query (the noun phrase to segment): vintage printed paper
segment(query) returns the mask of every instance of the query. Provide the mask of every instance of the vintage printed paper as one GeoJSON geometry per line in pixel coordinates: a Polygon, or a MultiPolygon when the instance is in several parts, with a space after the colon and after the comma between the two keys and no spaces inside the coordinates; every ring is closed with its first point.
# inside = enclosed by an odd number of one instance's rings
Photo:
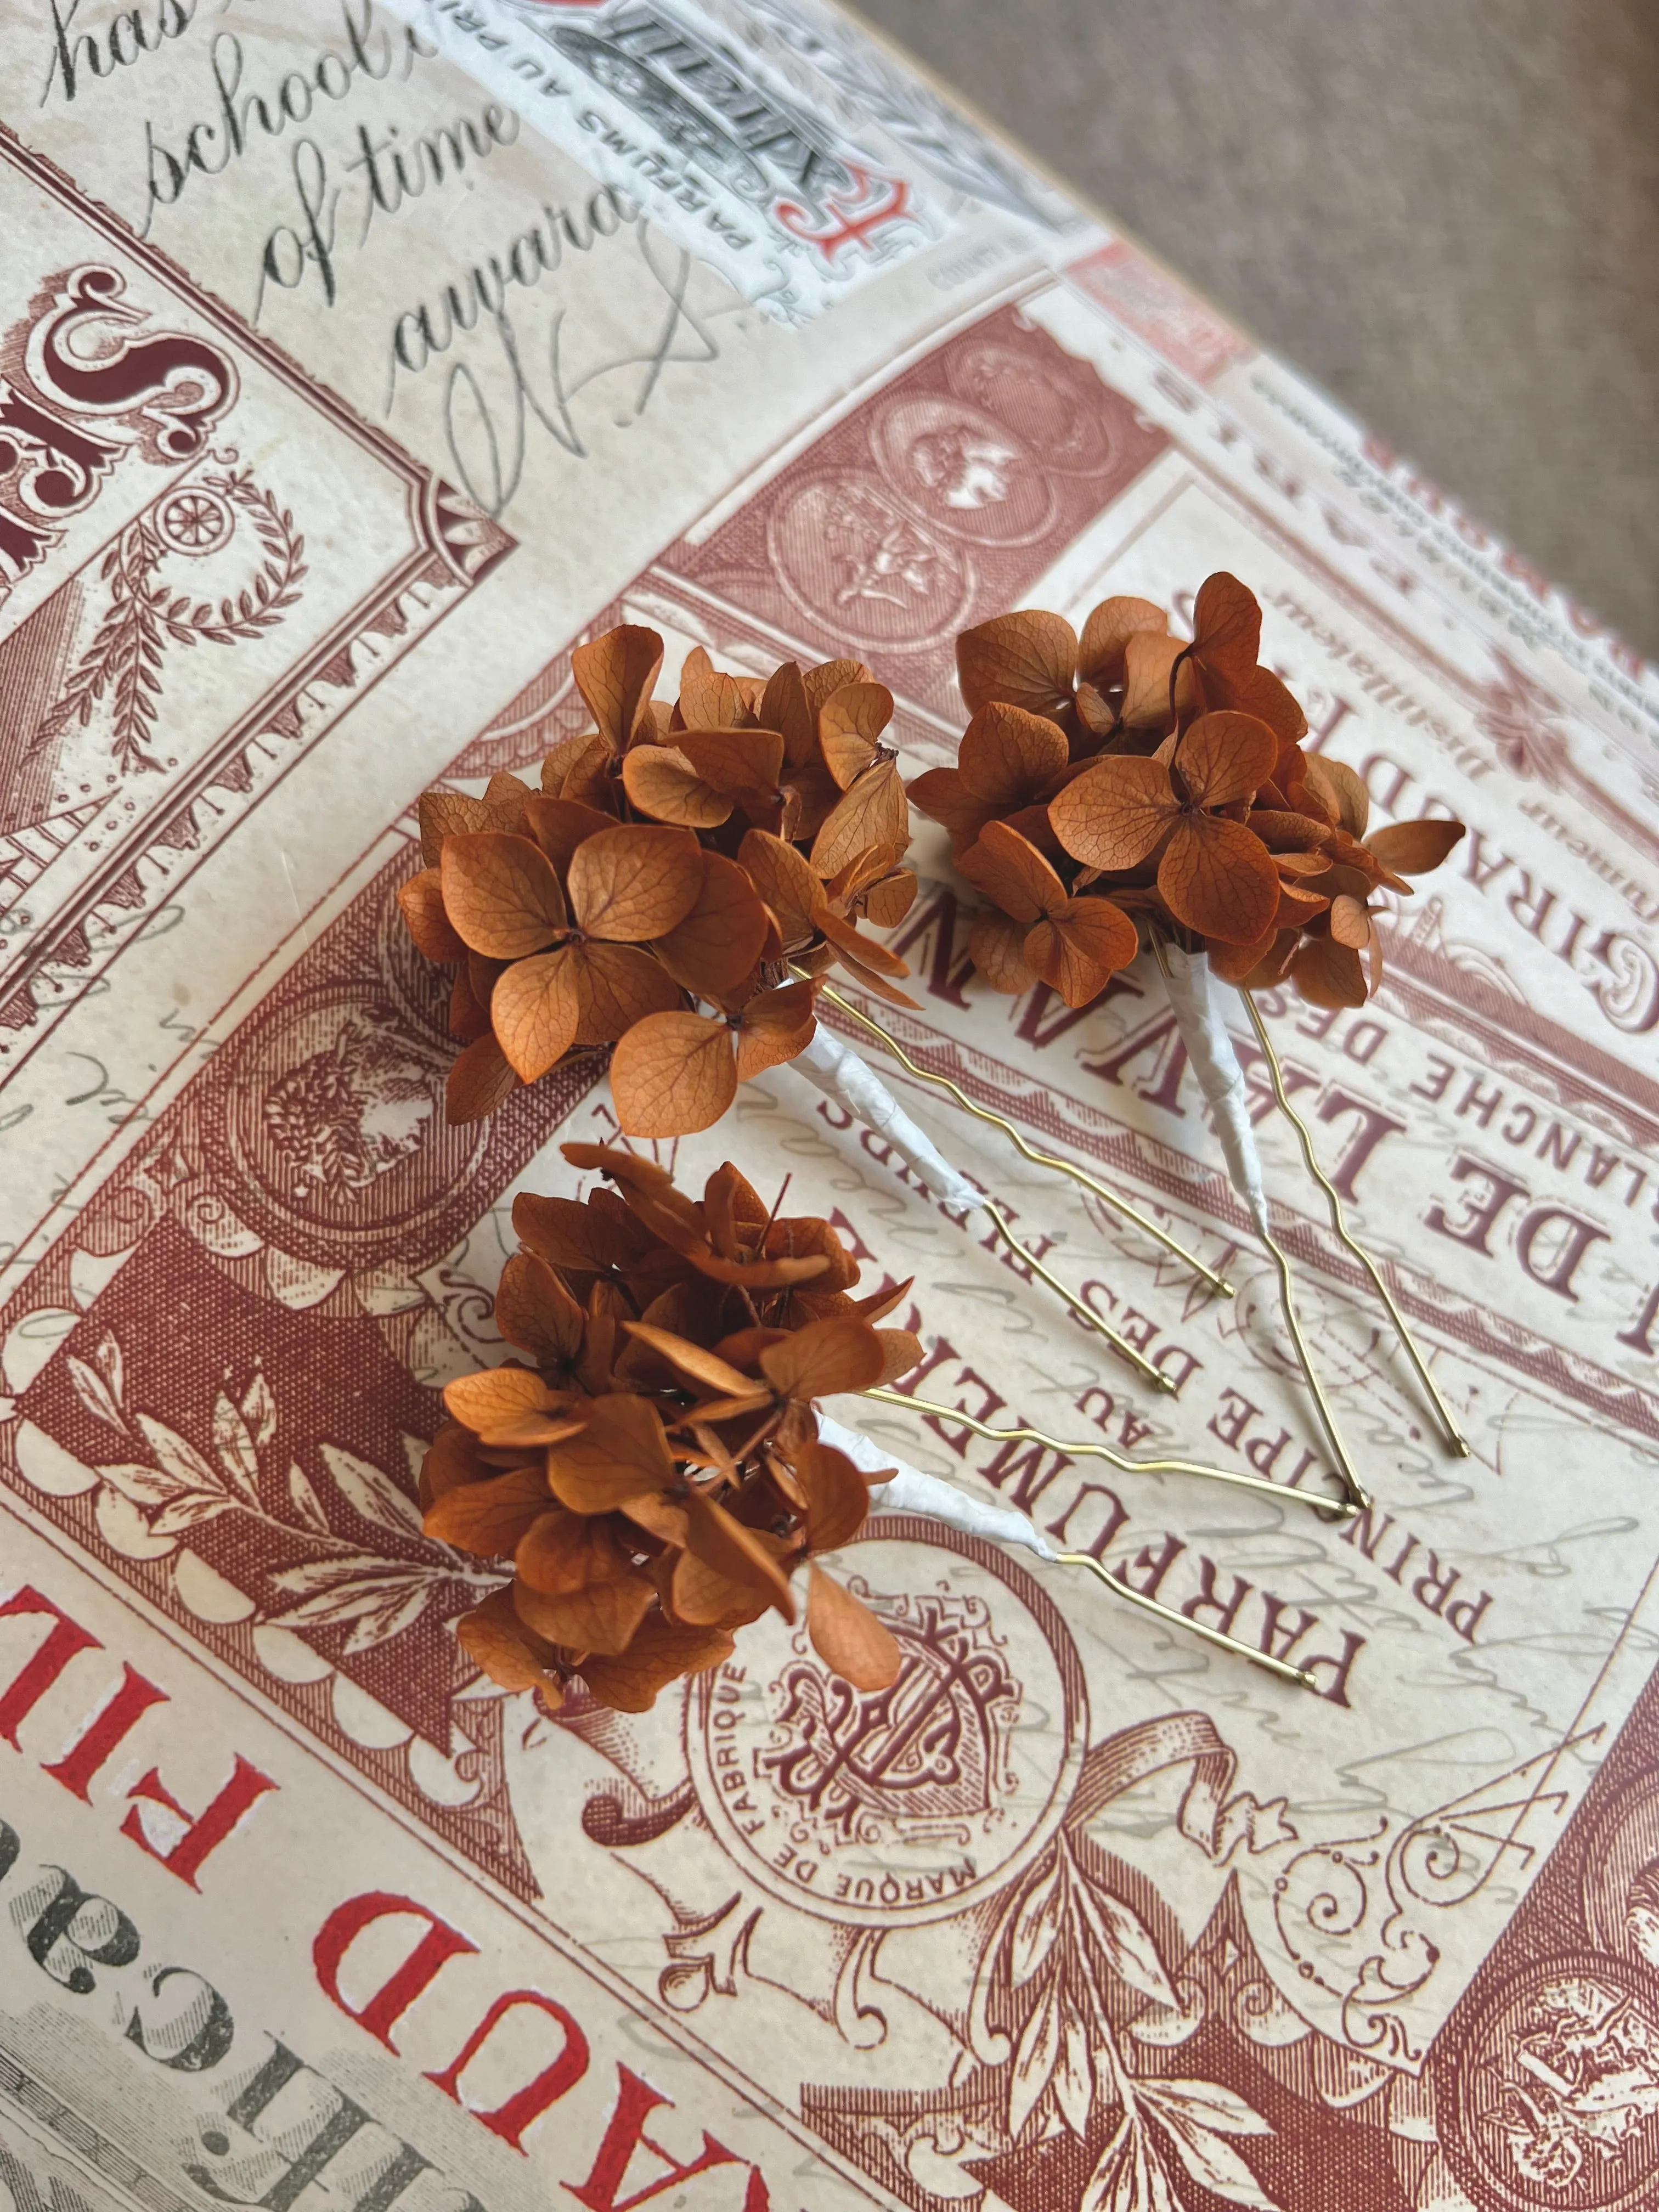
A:
{"type": "MultiPolygon", "coordinates": [[[[793,326],[420,27],[356,0],[272,10],[26,2],[0,23],[8,107],[0,505],[9,958],[0,1425],[0,2182],[19,2207],[784,2209],[1614,2212],[1659,2188],[1659,1717],[1655,1703],[1659,892],[1654,672],[1540,576],[1121,240],[1074,214],[826,9],[755,0],[694,18],[904,173],[943,222],[793,326]],[[1239,1286],[1218,1303],[1127,1227],[890,1069],[908,1106],[1056,1270],[1179,1386],[1161,1401],[787,1067],[679,1152],[690,1183],[725,1158],[827,1215],[878,1280],[914,1272],[915,1395],[1069,1443],[981,1438],[945,1417],[839,1404],[894,1454],[1013,1504],[1178,1609],[1310,1668],[1316,1694],[1284,1688],[1131,1612],[1073,1572],[890,1514],[838,1560],[905,1651],[894,1692],[853,1694],[780,1622],[746,1630],[729,1665],[629,1718],[576,1698],[555,1719],[477,1677],[450,1632],[484,1571],[422,1534],[412,1480],[447,1378],[505,1352],[489,1321],[517,1190],[572,1188],[558,1142],[613,1130],[602,1062],[572,1060],[477,1126],[445,1126],[442,993],[399,926],[394,892],[417,862],[410,802],[435,776],[472,793],[582,726],[570,650],[620,619],[744,671],[856,650],[892,689],[908,770],[947,760],[960,731],[955,633],[1016,605],[1081,614],[1111,591],[1174,604],[1224,567],[1261,598],[1266,652],[1384,817],[1455,813],[1470,835],[1390,927],[1383,993],[1352,1014],[1264,1001],[1292,1091],[1475,1449],[1449,1461],[1360,1275],[1330,1237],[1242,1027],[1271,1191],[1317,1358],[1376,1503],[1354,1522],[1109,1468],[1085,1448],[1183,1449],[1307,1491],[1325,1463],[1262,1254],[1227,1182],[1154,967],[1126,970],[1090,1009],[986,994],[968,975],[966,892],[925,834],[923,896],[895,936],[921,1006],[892,1022],[914,1057],[1118,1183],[1239,1286]]],[[[526,36],[648,12],[520,3],[526,36]]]]}

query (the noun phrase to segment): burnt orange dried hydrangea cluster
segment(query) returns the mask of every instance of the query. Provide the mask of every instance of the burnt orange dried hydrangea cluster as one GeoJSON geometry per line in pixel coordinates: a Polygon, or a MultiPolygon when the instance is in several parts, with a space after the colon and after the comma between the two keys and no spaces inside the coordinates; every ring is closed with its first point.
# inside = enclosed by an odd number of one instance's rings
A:
{"type": "Polygon", "coordinates": [[[911,802],[948,830],[958,869],[991,904],[969,938],[975,965],[993,988],[1012,994],[1042,981],[1074,1006],[1085,1005],[1137,952],[1142,921],[1208,958],[1221,978],[1254,987],[1291,981],[1304,998],[1323,1007],[1358,1006],[1381,979],[1381,949],[1370,903],[1380,888],[1409,894],[1407,878],[1437,866],[1464,834],[1462,823],[1438,818],[1394,823],[1367,836],[1368,793],[1351,768],[1304,751],[1306,717],[1281,680],[1258,664],[1261,611],[1245,586],[1220,572],[1199,590],[1191,641],[1171,635],[1164,611],[1139,598],[1110,598],[1090,614],[1080,639],[1060,616],[1038,611],[1007,614],[962,635],[957,647],[961,691],[971,715],[955,768],[931,770],[909,786],[911,802]]]}
{"type": "Polygon", "coordinates": [[[643,1711],[668,1682],[718,1664],[733,1648],[732,1631],[772,1607],[793,1621],[793,1574],[807,1566],[806,1629],[822,1658],[857,1688],[885,1687],[899,1667],[895,1639],[860,1601],[812,1560],[854,1537],[867,1513],[868,1480],[844,1454],[820,1442],[813,1399],[897,1380],[921,1354],[913,1334],[874,1325],[908,1294],[908,1283],[855,1300],[859,1267],[825,1220],[777,1216],[730,1164],[711,1176],[700,1202],[678,1191],[665,1169],[621,1149],[567,1143],[565,1158],[609,1179],[585,1200],[521,1194],[512,1216],[523,1249],[507,1265],[495,1304],[498,1329],[535,1364],[508,1364],[460,1378],[444,1392],[451,1419],[429,1447],[419,1486],[428,1534],[483,1559],[513,1559],[513,1577],[458,1622],[459,1639],[477,1664],[503,1686],[534,1688],[555,1707],[574,1677],[604,1705],[643,1711]]]}
{"type": "Polygon", "coordinates": [[[451,1121],[477,1120],[579,1046],[613,1045],[611,1085],[623,1131],[636,1137],[671,1137],[709,1127],[726,1109],[739,1082],[797,1055],[813,1035],[814,981],[788,979],[791,965],[815,978],[837,961],[871,991],[909,1005],[891,980],[906,964],[859,927],[899,921],[915,896],[915,878],[901,866],[909,836],[908,811],[892,748],[883,742],[894,701],[861,662],[843,659],[806,670],[786,662],[766,680],[716,672],[701,647],[688,655],[672,706],[653,700],[664,642],[653,629],[622,625],[574,651],[572,672],[595,726],[556,744],[542,763],[539,790],[501,773],[481,798],[435,789],[419,803],[423,868],[398,894],[408,929],[422,953],[456,968],[449,1024],[464,1045],[447,1085],[451,1121]]]}

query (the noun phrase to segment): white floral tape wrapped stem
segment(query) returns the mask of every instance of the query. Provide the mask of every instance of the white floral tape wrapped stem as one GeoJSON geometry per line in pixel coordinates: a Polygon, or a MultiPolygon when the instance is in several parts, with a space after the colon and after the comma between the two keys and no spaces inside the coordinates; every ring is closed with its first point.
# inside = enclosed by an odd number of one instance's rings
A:
{"type": "Polygon", "coordinates": [[[1363,1508],[1370,1498],[1354,1470],[1340,1430],[1313,1362],[1297,1310],[1290,1261],[1272,1231],[1261,1162],[1250,1115],[1249,1088],[1223,1016],[1221,996],[1206,956],[1159,943],[1156,948],[1179,1032],[1213,1120],[1232,1187],[1244,1204],[1278,1273],[1281,1312],[1350,1502],[1363,1508]]]}

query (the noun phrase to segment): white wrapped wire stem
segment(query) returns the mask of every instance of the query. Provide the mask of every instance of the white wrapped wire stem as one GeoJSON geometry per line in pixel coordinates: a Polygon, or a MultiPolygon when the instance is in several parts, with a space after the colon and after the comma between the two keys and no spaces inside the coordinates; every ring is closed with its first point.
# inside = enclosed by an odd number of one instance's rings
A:
{"type": "Polygon", "coordinates": [[[1273,1232],[1261,1158],[1249,1113],[1248,1085],[1212,988],[1213,981],[1207,957],[1165,942],[1154,931],[1152,946],[1164,977],[1177,1027],[1213,1119],[1232,1186],[1243,1202],[1277,1272],[1281,1313],[1351,1505],[1360,1510],[1371,1502],[1355,1470],[1340,1427],[1313,1361],[1297,1313],[1291,1261],[1273,1232]]]}
{"type": "Polygon", "coordinates": [[[1026,1160],[1076,1182],[1176,1257],[1217,1294],[1231,1298],[1235,1295],[1234,1286],[1125,1198],[1080,1164],[1033,1146],[1012,1121],[970,1097],[953,1079],[916,1061],[885,1026],[828,983],[820,983],[819,995],[875,1036],[913,1078],[942,1091],[971,1116],[1001,1131],[1026,1160]]]}
{"type": "Polygon", "coordinates": [[[950,1483],[896,1460],[864,1435],[819,1413],[818,1431],[822,1443],[842,1452],[866,1474],[887,1474],[886,1481],[871,1486],[871,1504],[878,1510],[910,1514],[933,1520],[960,1533],[1025,1547],[1047,1563],[1081,1568],[1092,1574],[1114,1594],[1172,1628],[1188,1632],[1287,1681],[1316,1692],[1318,1684],[1309,1672],[1182,1614],[1138,1589],[1114,1573],[1091,1553],[1055,1550],[1023,1512],[978,1501],[950,1483]]]}

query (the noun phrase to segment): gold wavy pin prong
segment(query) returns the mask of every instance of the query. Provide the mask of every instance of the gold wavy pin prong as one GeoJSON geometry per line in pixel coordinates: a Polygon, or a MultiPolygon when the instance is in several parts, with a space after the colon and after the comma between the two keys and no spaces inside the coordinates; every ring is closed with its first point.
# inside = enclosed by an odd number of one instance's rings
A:
{"type": "Polygon", "coordinates": [[[1359,1509],[1349,1498],[1304,1491],[1257,1475],[1177,1457],[1136,1459],[1121,1453],[1101,1439],[1058,1437],[1032,1426],[993,1425],[957,1408],[884,1385],[865,1391],[864,1396],[967,1428],[971,1433],[994,1443],[1036,1443],[1067,1455],[1099,1458],[1125,1474],[1180,1474],[1216,1482],[1240,1491],[1270,1498],[1276,1503],[1296,1502],[1326,1519],[1347,1520],[1359,1509]]]}
{"type": "Polygon", "coordinates": [[[952,1079],[920,1064],[904,1048],[888,1028],[832,987],[820,981],[820,995],[874,1036],[913,1078],[943,1092],[970,1116],[1000,1131],[1026,1161],[1074,1181],[1176,1258],[1212,1291],[1229,1299],[1237,1295],[1233,1285],[1111,1187],[1080,1164],[1032,1145],[1012,1120],[972,1099],[952,1079]]]}
{"type": "Polygon", "coordinates": [[[1251,1663],[1278,1678],[1317,1693],[1319,1687],[1311,1672],[1181,1613],[1124,1581],[1089,1553],[1062,1552],[1054,1554],[1057,1563],[1085,1569],[1097,1577],[1113,1594],[1175,1629],[1187,1632],[1251,1663]]]}
{"type": "Polygon", "coordinates": [[[1470,1457],[1473,1449],[1461,1430],[1375,1259],[1349,1229],[1340,1194],[1319,1163],[1306,1122],[1292,1103],[1274,1045],[1253,993],[1241,988],[1240,991],[1268,1069],[1277,1105],[1295,1131],[1306,1169],[1326,1198],[1330,1226],[1340,1243],[1363,1267],[1389,1316],[1401,1344],[1432,1407],[1451,1451],[1459,1457],[1470,1457]]]}

